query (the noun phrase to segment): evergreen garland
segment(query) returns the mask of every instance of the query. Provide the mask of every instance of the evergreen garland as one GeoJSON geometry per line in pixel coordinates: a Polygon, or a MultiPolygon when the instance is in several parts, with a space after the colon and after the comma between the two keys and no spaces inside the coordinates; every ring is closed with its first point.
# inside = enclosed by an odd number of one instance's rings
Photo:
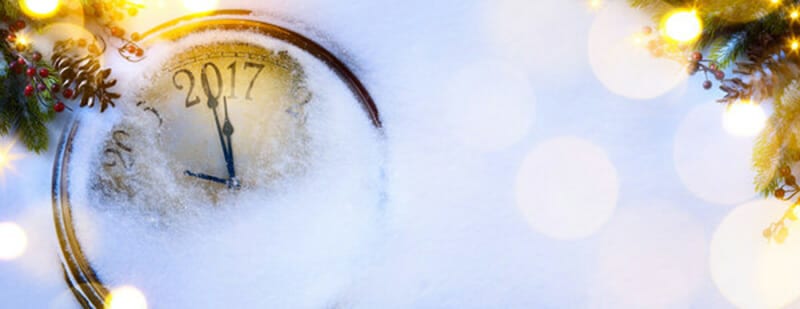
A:
{"type": "MultiPolygon", "coordinates": [[[[800,159],[800,64],[800,37],[795,35],[800,32],[800,0],[765,1],[738,0],[627,0],[631,6],[651,12],[658,23],[676,10],[694,10],[702,22],[702,34],[690,45],[673,46],[656,37],[648,46],[655,55],[672,57],[687,62],[689,73],[703,72],[716,78],[720,89],[723,93],[719,103],[732,104],[742,101],[757,103],[772,102],[774,112],[757,138],[753,152],[753,165],[756,175],[754,180],[755,190],[766,197],[773,196],[778,199],[793,201],[784,216],[764,230],[764,237],[782,243],[790,233],[785,223],[798,220],[796,213],[800,208],[800,188],[792,171],[800,159]],[[722,70],[729,70],[732,74],[728,77],[722,70]]],[[[713,82],[707,78],[702,87],[708,89],[712,87],[713,82]]],[[[653,31],[648,27],[646,32],[653,31]]]]}
{"type": "Polygon", "coordinates": [[[113,100],[120,96],[110,89],[116,82],[111,76],[111,70],[100,68],[97,58],[104,53],[107,39],[122,42],[119,52],[124,58],[134,61],[143,57],[143,51],[134,41],[139,38],[137,33],[131,34],[130,39],[125,37],[125,31],[116,23],[127,16],[134,16],[142,6],[125,0],[80,0],[80,12],[84,17],[86,30],[94,36],[90,38],[77,38],[56,42],[54,51],[40,50],[36,42],[29,42],[21,35],[26,32],[38,32],[53,20],[77,12],[65,10],[58,11],[54,17],[42,19],[27,16],[21,8],[19,0],[2,0],[0,4],[0,136],[13,135],[30,150],[39,153],[46,150],[49,143],[49,135],[46,125],[59,113],[72,108],[67,105],[73,100],[79,101],[81,107],[100,106],[101,111],[114,104],[113,100]],[[42,54],[54,54],[50,59],[44,59],[42,54]]]}

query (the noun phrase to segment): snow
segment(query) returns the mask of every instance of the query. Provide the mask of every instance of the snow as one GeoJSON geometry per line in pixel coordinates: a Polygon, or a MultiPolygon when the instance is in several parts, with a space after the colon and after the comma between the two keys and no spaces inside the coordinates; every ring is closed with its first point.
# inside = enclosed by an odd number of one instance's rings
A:
{"type": "MultiPolygon", "coordinates": [[[[729,136],[715,127],[710,131],[694,122],[715,110],[704,108],[720,93],[703,91],[695,78],[675,84],[659,70],[638,70],[643,66],[657,66],[657,60],[637,57],[635,65],[599,65],[590,59],[624,60],[629,51],[597,43],[639,29],[643,14],[624,7],[624,1],[610,1],[596,12],[582,1],[355,1],[222,1],[221,8],[249,7],[263,19],[292,28],[317,40],[350,65],[375,98],[386,128],[377,136],[354,101],[334,88],[320,90],[319,108],[310,121],[318,157],[313,173],[287,180],[286,186],[270,194],[245,194],[230,208],[187,207],[192,213],[162,217],[161,225],[140,220],[153,212],[92,208],[89,203],[78,205],[77,227],[88,252],[109,285],[139,287],[153,307],[220,307],[229,303],[259,307],[354,307],[358,308],[459,307],[587,307],[610,308],[669,307],[730,308],[727,297],[732,274],[712,278],[710,269],[729,272],[742,266],[710,265],[708,255],[717,226],[739,204],[752,199],[749,174],[741,171],[752,140],[729,136]],[[692,156],[692,149],[710,139],[719,143],[724,151],[711,146],[703,156],[692,156]],[[556,173],[560,164],[575,167],[543,180],[536,171],[556,173]],[[565,221],[563,226],[539,223],[540,215],[565,221]],[[657,83],[643,93],[629,91],[648,82],[657,83]],[[705,186],[716,178],[730,186],[705,186]],[[601,218],[581,216],[583,209],[601,218]],[[579,151],[559,157],[559,151],[579,151]],[[335,182],[332,175],[347,175],[335,182]]],[[[50,191],[54,151],[34,156],[17,144],[12,151],[26,154],[0,184],[0,221],[16,222],[26,231],[29,244],[21,259],[0,262],[0,296],[4,307],[71,308],[77,306],[64,283],[57,256],[58,246],[52,225],[50,191]]],[[[140,64],[127,64],[112,54],[108,59],[129,96],[146,80],[142,74],[160,63],[157,55],[140,64]]],[[[85,139],[90,141],[124,118],[134,108],[128,103],[105,116],[83,110],[85,139]]],[[[139,32],[187,12],[175,0],[153,10],[142,10],[129,26],[139,32]]],[[[330,72],[315,69],[312,59],[300,59],[321,79],[310,81],[323,88],[330,84],[330,72]]],[[[50,126],[54,136],[59,136],[68,116],[50,126]]],[[[742,241],[744,248],[757,248],[758,234],[742,241]]],[[[75,155],[90,158],[95,148],[86,146],[75,155]]],[[[72,177],[90,179],[87,165],[72,177]]],[[[766,303],[756,299],[737,300],[736,304],[766,303]]],[[[792,300],[792,292],[780,295],[781,304],[792,300]]],[[[92,192],[84,192],[84,201],[90,201],[92,192]]]]}

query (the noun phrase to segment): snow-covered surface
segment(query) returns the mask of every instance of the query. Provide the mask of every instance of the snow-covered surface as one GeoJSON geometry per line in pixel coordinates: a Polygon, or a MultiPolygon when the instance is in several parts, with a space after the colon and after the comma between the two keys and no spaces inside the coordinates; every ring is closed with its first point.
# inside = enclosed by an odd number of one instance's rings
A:
{"type": "MultiPolygon", "coordinates": [[[[708,308],[780,306],[797,298],[797,275],[787,275],[800,242],[796,236],[778,252],[770,251],[759,233],[782,209],[773,203],[754,209],[752,193],[748,159],[752,140],[730,136],[720,129],[723,109],[711,103],[720,93],[703,91],[698,80],[676,80],[677,69],[628,44],[629,35],[648,22],[648,17],[625,7],[624,1],[608,1],[596,11],[580,0],[424,1],[300,1],[290,1],[237,1],[223,1],[222,8],[255,8],[264,19],[283,24],[318,40],[348,63],[374,96],[384,120],[385,139],[379,161],[385,176],[386,201],[377,210],[359,206],[331,208],[315,201],[326,196],[307,194],[295,208],[226,210],[198,220],[176,238],[141,239],[133,243],[115,243],[114,239],[129,239],[134,231],[154,234],[123,217],[118,226],[84,225],[86,237],[113,285],[135,285],[157,306],[220,307],[229,298],[252,303],[258,307],[491,307],[708,308]]],[[[0,221],[16,222],[26,231],[30,246],[20,259],[0,262],[0,296],[2,307],[69,308],[76,306],[61,274],[51,214],[50,187],[53,151],[40,155],[26,154],[0,185],[0,221]]],[[[130,26],[140,31],[185,13],[178,2],[149,12],[144,9],[130,26]]],[[[330,160],[329,170],[348,168],[369,174],[374,165],[330,160]]],[[[138,69],[110,57],[109,63],[130,79],[138,69]]],[[[336,147],[360,143],[331,131],[329,142],[336,147]]],[[[52,125],[56,137],[65,121],[52,125]]],[[[366,196],[377,189],[368,188],[355,194],[366,196]]]]}

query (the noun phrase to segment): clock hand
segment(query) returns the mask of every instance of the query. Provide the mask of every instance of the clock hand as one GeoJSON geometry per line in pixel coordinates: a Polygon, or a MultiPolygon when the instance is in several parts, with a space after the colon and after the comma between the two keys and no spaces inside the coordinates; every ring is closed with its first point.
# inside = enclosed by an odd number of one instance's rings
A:
{"type": "MultiPolygon", "coordinates": [[[[233,165],[231,154],[228,150],[229,148],[226,143],[223,134],[223,130],[220,124],[219,116],[217,111],[218,101],[210,92],[210,90],[206,90],[208,98],[207,106],[212,110],[214,117],[217,130],[223,153],[229,174],[231,178],[235,177],[235,173],[232,169],[233,165]]],[[[233,130],[231,126],[231,135],[233,130]]]]}
{"type": "Polygon", "coordinates": [[[228,156],[226,161],[229,174],[229,176],[232,180],[236,178],[234,159],[234,154],[232,144],[232,136],[234,132],[234,128],[229,119],[227,101],[227,97],[223,97],[225,116],[224,123],[222,131],[226,138],[227,142],[227,154],[228,156]]]}
{"type": "Polygon", "coordinates": [[[184,173],[185,175],[202,179],[222,184],[226,184],[227,185],[229,184],[227,180],[217,177],[201,173],[194,173],[188,170],[187,169],[184,173]]]}

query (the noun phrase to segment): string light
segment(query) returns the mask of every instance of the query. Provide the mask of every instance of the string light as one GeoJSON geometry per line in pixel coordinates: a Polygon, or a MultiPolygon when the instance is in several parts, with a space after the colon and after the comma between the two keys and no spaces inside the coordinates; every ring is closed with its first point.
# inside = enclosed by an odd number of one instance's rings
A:
{"type": "Polygon", "coordinates": [[[667,37],[675,41],[682,43],[690,42],[696,39],[702,32],[702,23],[695,10],[676,10],[667,16],[663,25],[664,30],[667,37]]]}
{"type": "Polygon", "coordinates": [[[800,49],[800,41],[799,41],[796,39],[791,39],[789,46],[791,50],[795,52],[799,50],[797,49],[800,49]]]}
{"type": "Polygon", "coordinates": [[[58,10],[61,5],[60,0],[19,0],[20,6],[25,14],[31,17],[38,18],[45,18],[53,16],[58,10]]]}

